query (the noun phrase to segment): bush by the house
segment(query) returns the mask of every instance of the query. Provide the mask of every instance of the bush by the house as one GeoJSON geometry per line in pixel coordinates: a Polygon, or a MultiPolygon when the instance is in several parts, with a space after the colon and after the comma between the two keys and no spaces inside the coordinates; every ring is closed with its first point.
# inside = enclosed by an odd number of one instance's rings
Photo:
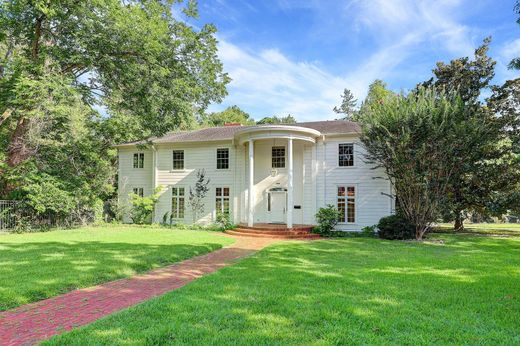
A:
{"type": "Polygon", "coordinates": [[[217,225],[224,230],[232,228],[233,226],[232,222],[231,222],[229,213],[224,213],[219,211],[216,215],[216,221],[215,219],[216,225],[217,225]]]}
{"type": "Polygon", "coordinates": [[[378,230],[378,234],[380,238],[393,240],[398,239],[400,240],[405,239],[415,239],[415,226],[406,220],[405,218],[398,214],[395,215],[392,215],[381,218],[377,226],[378,230]]]}
{"type": "Polygon", "coordinates": [[[160,196],[159,194],[162,188],[160,187],[161,186],[157,187],[152,195],[142,197],[136,194],[132,193],[130,195],[130,203],[132,207],[131,212],[131,218],[133,223],[138,224],[142,224],[151,223],[151,217],[154,210],[156,204],[160,196]]]}
{"type": "Polygon", "coordinates": [[[330,204],[325,207],[320,208],[316,214],[316,219],[318,226],[316,229],[317,233],[324,234],[330,234],[336,225],[337,225],[338,221],[339,214],[337,210],[333,205],[330,204]]]}

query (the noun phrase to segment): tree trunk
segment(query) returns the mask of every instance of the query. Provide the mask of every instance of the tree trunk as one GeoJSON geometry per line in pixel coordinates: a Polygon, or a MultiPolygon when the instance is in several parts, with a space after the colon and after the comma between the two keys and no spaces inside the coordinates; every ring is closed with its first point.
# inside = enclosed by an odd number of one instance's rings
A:
{"type": "Polygon", "coordinates": [[[26,136],[29,130],[29,119],[21,117],[18,122],[16,128],[11,137],[7,153],[7,158],[6,162],[9,167],[15,167],[19,165],[25,161],[34,154],[34,150],[27,145],[26,140],[26,136]]]}
{"type": "Polygon", "coordinates": [[[464,227],[463,220],[462,212],[458,211],[457,210],[454,225],[454,229],[456,232],[460,232],[464,231],[464,227]]]}

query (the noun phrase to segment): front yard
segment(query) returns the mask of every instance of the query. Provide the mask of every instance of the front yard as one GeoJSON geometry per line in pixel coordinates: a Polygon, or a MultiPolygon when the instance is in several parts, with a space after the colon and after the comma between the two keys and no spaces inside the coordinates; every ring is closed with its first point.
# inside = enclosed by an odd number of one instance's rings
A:
{"type": "Polygon", "coordinates": [[[507,345],[520,344],[520,237],[499,238],[441,234],[434,237],[445,239],[445,244],[405,242],[362,238],[352,238],[276,244],[240,262],[194,282],[180,289],[98,321],[90,325],[51,339],[46,345],[122,344],[127,345],[201,344],[282,345],[409,344],[472,344],[507,345]]]}
{"type": "Polygon", "coordinates": [[[213,232],[172,230],[164,228],[125,226],[113,226],[89,227],[73,230],[63,230],[44,233],[12,234],[0,234],[0,311],[67,292],[77,288],[86,287],[128,276],[179,261],[215,250],[231,243],[233,239],[225,238],[213,232]]]}

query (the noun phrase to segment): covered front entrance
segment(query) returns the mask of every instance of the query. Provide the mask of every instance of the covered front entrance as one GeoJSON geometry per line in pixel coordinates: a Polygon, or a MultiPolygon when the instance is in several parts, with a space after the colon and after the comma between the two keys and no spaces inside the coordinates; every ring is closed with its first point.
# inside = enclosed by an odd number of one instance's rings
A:
{"type": "Polygon", "coordinates": [[[286,224],[287,200],[287,194],[286,189],[280,188],[273,188],[268,191],[268,205],[267,210],[269,214],[270,218],[270,222],[274,224],[286,224]]]}

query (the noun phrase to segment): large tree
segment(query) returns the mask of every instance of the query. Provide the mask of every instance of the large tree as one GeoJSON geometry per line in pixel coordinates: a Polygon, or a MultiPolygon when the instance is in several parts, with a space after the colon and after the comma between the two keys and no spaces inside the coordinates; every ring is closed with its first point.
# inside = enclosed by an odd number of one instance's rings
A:
{"type": "Polygon", "coordinates": [[[488,131],[485,124],[467,115],[468,108],[457,94],[437,91],[432,87],[425,88],[420,87],[416,92],[387,97],[384,102],[372,104],[365,112],[361,120],[363,130],[361,140],[367,152],[366,160],[378,167],[383,168],[394,189],[399,205],[399,210],[416,228],[416,237],[419,241],[435,220],[453,173],[460,161],[464,161],[474,144],[471,140],[488,131]]]}
{"type": "Polygon", "coordinates": [[[194,3],[181,1],[95,0],[78,1],[72,0],[12,0],[0,2],[0,183],[2,196],[32,196],[35,192],[49,190],[36,188],[26,192],[28,184],[52,184],[71,198],[92,190],[91,181],[101,179],[97,185],[106,186],[109,182],[106,172],[114,153],[109,147],[116,142],[158,135],[192,122],[195,114],[203,111],[210,102],[221,100],[226,93],[225,86],[229,79],[216,55],[215,27],[206,24],[199,30],[175,18],[173,11],[182,10],[187,17],[197,16],[194,3]]]}
{"type": "Polygon", "coordinates": [[[220,112],[213,112],[206,115],[205,113],[201,119],[201,125],[205,127],[223,126],[227,123],[238,123],[242,125],[254,125],[255,123],[254,119],[251,118],[250,115],[241,109],[237,105],[233,105],[220,112]]]}
{"type": "Polygon", "coordinates": [[[258,121],[257,124],[293,124],[297,122],[295,118],[290,114],[286,115],[288,116],[280,116],[282,117],[275,116],[269,117],[265,117],[258,121]]]}
{"type": "MultiPolygon", "coordinates": [[[[513,59],[512,60],[508,66],[511,69],[515,69],[520,70],[520,57],[518,57],[513,59]]],[[[514,9],[515,11],[519,16],[517,20],[517,22],[520,26],[520,1],[517,0],[514,9]]]]}
{"type": "Polygon", "coordinates": [[[334,112],[342,115],[344,120],[352,120],[357,111],[356,108],[357,101],[353,94],[350,90],[345,88],[341,96],[342,100],[340,105],[333,108],[334,112]]]}
{"type": "Polygon", "coordinates": [[[465,57],[452,60],[449,64],[438,62],[436,67],[433,71],[435,77],[422,84],[425,86],[433,86],[459,95],[468,109],[467,116],[475,121],[479,121],[487,126],[487,131],[477,134],[472,138],[468,138],[471,132],[462,135],[461,140],[471,140],[473,144],[467,153],[454,168],[442,206],[442,214],[445,219],[455,220],[454,230],[464,230],[464,212],[475,211],[481,213],[490,212],[494,209],[496,214],[499,209],[493,201],[497,200],[496,196],[506,192],[508,188],[508,181],[504,178],[508,176],[508,172],[512,146],[509,143],[507,128],[511,125],[511,118],[498,116],[481,102],[482,91],[490,87],[490,82],[494,76],[495,62],[487,54],[491,40],[486,38],[483,44],[475,50],[474,58],[465,57]],[[493,203],[495,208],[489,208],[493,203]]]}

